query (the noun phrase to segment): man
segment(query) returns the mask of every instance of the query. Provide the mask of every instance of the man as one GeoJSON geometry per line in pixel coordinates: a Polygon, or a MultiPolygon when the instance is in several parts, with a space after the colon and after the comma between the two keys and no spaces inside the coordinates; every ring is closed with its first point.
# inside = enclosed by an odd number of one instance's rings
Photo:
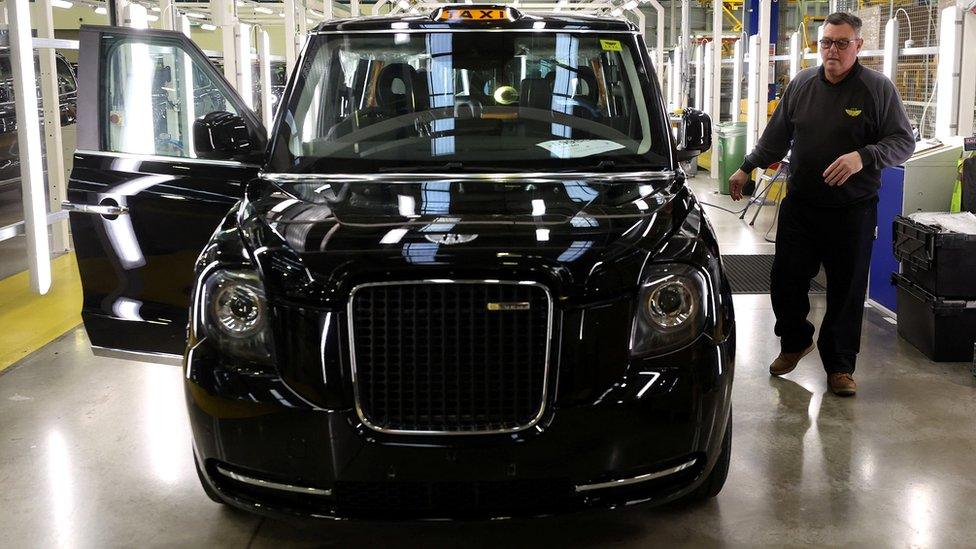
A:
{"type": "Polygon", "coordinates": [[[914,151],[913,133],[904,108],[892,82],[880,73],[862,67],[856,60],[864,41],[860,38],[861,19],[847,13],[835,13],[826,18],[820,49],[823,66],[801,71],[789,85],[757,145],[729,181],[732,198],[739,201],[750,172],[781,160],[789,150],[791,171],[786,197],[780,206],[774,263],[771,275],[771,299],[776,318],[775,333],[781,338],[781,352],[770,367],[770,374],[778,376],[791,372],[803,356],[813,351],[814,326],[807,319],[810,307],[808,297],[810,283],[823,264],[827,279],[827,308],[817,342],[831,392],[846,397],[857,393],[853,375],[860,342],[861,326],[872,244],[876,232],[878,192],[882,168],[904,163],[914,151]]]}

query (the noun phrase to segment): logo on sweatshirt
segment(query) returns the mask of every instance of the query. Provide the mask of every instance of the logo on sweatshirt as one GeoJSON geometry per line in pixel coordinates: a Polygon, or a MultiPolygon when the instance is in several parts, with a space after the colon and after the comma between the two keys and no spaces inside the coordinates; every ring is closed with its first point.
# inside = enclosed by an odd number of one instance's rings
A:
{"type": "Polygon", "coordinates": [[[856,117],[860,115],[862,112],[862,110],[857,108],[848,108],[846,109],[845,110],[846,114],[852,117],[856,117]]]}

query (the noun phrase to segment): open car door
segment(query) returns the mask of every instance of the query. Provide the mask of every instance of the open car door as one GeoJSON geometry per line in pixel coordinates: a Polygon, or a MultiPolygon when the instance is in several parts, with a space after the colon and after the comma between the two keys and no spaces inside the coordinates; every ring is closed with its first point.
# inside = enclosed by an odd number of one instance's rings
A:
{"type": "Polygon", "coordinates": [[[69,182],[67,204],[84,295],[82,318],[95,354],[120,355],[160,362],[178,362],[183,354],[195,259],[230,208],[242,197],[244,184],[256,174],[266,147],[266,132],[258,118],[199,49],[182,33],[131,28],[81,26],[80,34],[77,149],[69,182]]]}

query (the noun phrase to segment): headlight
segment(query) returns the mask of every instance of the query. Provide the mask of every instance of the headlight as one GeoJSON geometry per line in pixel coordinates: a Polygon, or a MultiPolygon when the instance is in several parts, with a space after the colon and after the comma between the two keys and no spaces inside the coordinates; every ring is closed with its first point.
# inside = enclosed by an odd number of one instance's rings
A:
{"type": "Polygon", "coordinates": [[[267,363],[271,361],[271,340],[268,316],[268,307],[262,284],[255,272],[244,270],[217,270],[205,280],[198,304],[198,318],[202,325],[202,334],[213,339],[221,350],[236,357],[255,362],[267,363]]]}
{"type": "Polygon", "coordinates": [[[648,265],[639,294],[639,310],[634,321],[631,349],[633,355],[661,354],[675,350],[691,342],[704,331],[708,317],[707,310],[710,302],[709,285],[705,274],[690,265],[680,264],[648,265]]]}

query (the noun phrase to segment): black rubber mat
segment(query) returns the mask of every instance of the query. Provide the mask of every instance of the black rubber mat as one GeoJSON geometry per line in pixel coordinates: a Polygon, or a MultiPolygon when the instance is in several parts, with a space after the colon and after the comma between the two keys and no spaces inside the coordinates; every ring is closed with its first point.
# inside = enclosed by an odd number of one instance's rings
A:
{"type": "MultiPolygon", "coordinates": [[[[723,262],[729,279],[733,294],[761,294],[770,292],[770,274],[773,263],[774,255],[723,255],[723,262]]],[[[827,289],[814,279],[811,283],[810,293],[823,293],[827,289]]]]}

